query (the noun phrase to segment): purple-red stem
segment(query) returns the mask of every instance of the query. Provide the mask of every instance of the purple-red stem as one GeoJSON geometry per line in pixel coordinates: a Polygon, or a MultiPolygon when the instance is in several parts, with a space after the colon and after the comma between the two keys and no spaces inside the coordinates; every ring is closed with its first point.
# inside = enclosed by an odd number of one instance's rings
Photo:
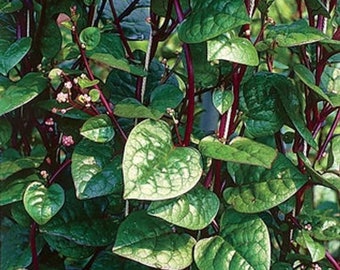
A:
{"type": "Polygon", "coordinates": [[[37,250],[36,245],[36,233],[38,226],[36,222],[34,222],[31,224],[30,235],[30,246],[32,257],[33,270],[39,270],[39,266],[37,250]]]}
{"type": "MultiPolygon", "coordinates": [[[[194,121],[195,99],[195,95],[194,74],[193,65],[190,48],[188,44],[184,43],[183,48],[185,56],[187,70],[188,78],[188,85],[186,93],[186,98],[188,102],[187,109],[187,120],[184,139],[183,144],[183,146],[188,146],[190,143],[190,139],[193,128],[194,121]]],[[[174,0],[174,4],[178,19],[179,23],[181,23],[184,19],[184,14],[180,5],[180,4],[179,0],[174,0]]]]}
{"type": "Polygon", "coordinates": [[[70,159],[66,159],[68,160],[64,161],[58,169],[52,176],[48,181],[46,186],[48,187],[52,185],[57,177],[67,166],[71,164],[72,160],[70,159]]]}

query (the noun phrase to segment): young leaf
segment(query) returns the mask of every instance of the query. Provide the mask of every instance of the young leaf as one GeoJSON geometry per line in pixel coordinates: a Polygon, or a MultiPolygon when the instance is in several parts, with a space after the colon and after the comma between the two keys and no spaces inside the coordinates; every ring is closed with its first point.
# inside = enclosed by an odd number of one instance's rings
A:
{"type": "Polygon", "coordinates": [[[327,95],[323,92],[321,88],[315,85],[315,78],[313,74],[308,68],[301,64],[299,64],[294,66],[294,70],[297,75],[301,80],[303,83],[307,85],[310,89],[314,91],[314,93],[320,97],[322,99],[328,102],[332,105],[333,105],[331,101],[327,95]]]}
{"type": "Polygon", "coordinates": [[[194,258],[197,265],[200,270],[213,269],[211,270],[230,269],[254,269],[265,270],[270,269],[270,240],[268,231],[263,221],[256,215],[244,215],[228,209],[224,214],[221,221],[221,229],[220,236],[216,236],[209,238],[200,240],[196,245],[194,251],[194,258]]]}
{"type": "Polygon", "coordinates": [[[296,239],[299,244],[307,249],[311,257],[313,263],[321,260],[325,257],[325,247],[319,243],[313,240],[308,231],[302,230],[300,234],[296,239]]]}
{"type": "Polygon", "coordinates": [[[113,193],[121,192],[122,187],[122,175],[120,161],[119,157],[112,159],[112,151],[109,145],[100,143],[96,143],[86,139],[82,139],[76,146],[72,156],[71,172],[76,190],[76,196],[80,199],[87,199],[107,195],[113,193]]]}
{"type": "Polygon", "coordinates": [[[117,238],[112,251],[116,254],[155,268],[166,269],[184,269],[192,263],[192,249],[196,242],[194,238],[187,234],[174,234],[170,225],[158,218],[147,215],[144,211],[130,213],[126,220],[122,222],[118,230],[117,238]]]}
{"type": "Polygon", "coordinates": [[[327,36],[315,28],[308,26],[307,22],[303,19],[296,21],[289,25],[284,24],[282,25],[268,26],[267,36],[266,34],[267,41],[276,42],[278,46],[285,47],[289,47],[307,44],[323,40],[328,38],[327,36]]]}
{"type": "Polygon", "coordinates": [[[194,187],[199,180],[202,172],[201,156],[197,150],[189,147],[174,147],[172,141],[170,129],[168,125],[164,121],[144,120],[132,129],[126,144],[123,157],[124,193],[124,199],[157,200],[162,200],[176,197],[185,193],[194,187]]]}
{"type": "Polygon", "coordinates": [[[109,141],[113,139],[115,133],[110,119],[109,116],[102,114],[104,115],[98,115],[91,118],[86,121],[83,125],[80,131],[81,135],[95,142],[102,143],[108,142],[109,141]]]}
{"type": "Polygon", "coordinates": [[[215,37],[249,22],[249,18],[243,1],[239,0],[234,0],[218,1],[211,0],[207,1],[195,1],[191,13],[187,18],[180,26],[178,30],[179,38],[186,43],[199,43],[215,37]]]}
{"type": "Polygon", "coordinates": [[[212,101],[215,107],[221,115],[225,113],[232,105],[234,100],[233,93],[230,91],[218,89],[217,89],[213,92],[212,97],[212,101]]]}
{"type": "Polygon", "coordinates": [[[47,188],[46,186],[39,182],[32,182],[27,188],[24,194],[23,200],[24,204],[26,210],[33,219],[40,225],[42,225],[46,223],[60,210],[64,203],[64,191],[60,185],[54,184],[47,188]]]}
{"type": "Polygon", "coordinates": [[[173,224],[192,230],[201,230],[210,224],[216,215],[219,209],[219,199],[214,193],[201,186],[197,186],[187,193],[171,200],[157,201],[151,203],[148,209],[148,214],[159,217],[173,224]]]}
{"type": "Polygon", "coordinates": [[[18,82],[9,86],[8,88],[0,92],[0,116],[13,110],[27,103],[33,99],[45,89],[47,85],[47,80],[39,73],[30,72],[18,82]]]}
{"type": "Polygon", "coordinates": [[[86,46],[86,50],[91,50],[93,49],[99,44],[100,40],[101,37],[99,28],[95,27],[88,27],[84,29],[83,29],[80,34],[79,37],[80,41],[86,46]]]}
{"type": "Polygon", "coordinates": [[[224,144],[210,136],[208,136],[200,141],[199,148],[202,154],[209,157],[220,160],[253,165],[262,166],[267,168],[271,168],[273,162],[277,156],[277,152],[272,148],[263,144],[259,143],[247,138],[242,137],[238,137],[231,141],[229,145],[224,144]]]}
{"type": "Polygon", "coordinates": [[[258,54],[253,44],[247,39],[238,37],[228,38],[225,36],[220,36],[207,42],[208,46],[208,61],[219,59],[246,65],[251,66],[258,66],[259,62],[258,54]]]}
{"type": "Polygon", "coordinates": [[[18,39],[17,41],[12,44],[5,40],[0,40],[0,56],[1,54],[0,63],[0,73],[6,76],[9,71],[20,62],[30,49],[32,40],[29,36],[24,38],[18,39]]]}
{"type": "Polygon", "coordinates": [[[227,203],[232,205],[235,210],[246,213],[254,213],[264,211],[282,203],[288,199],[296,193],[298,189],[302,187],[307,182],[307,176],[303,174],[282,154],[278,154],[277,158],[274,162],[271,169],[266,169],[258,167],[252,167],[248,165],[244,165],[234,164],[231,171],[229,166],[229,171],[235,178],[238,187],[230,187],[224,190],[223,196],[227,203]]]}

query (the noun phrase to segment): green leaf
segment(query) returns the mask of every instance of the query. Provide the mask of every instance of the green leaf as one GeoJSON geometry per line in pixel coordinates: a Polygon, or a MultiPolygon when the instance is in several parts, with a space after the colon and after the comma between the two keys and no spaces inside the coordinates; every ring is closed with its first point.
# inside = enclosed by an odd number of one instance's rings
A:
{"type": "Polygon", "coordinates": [[[89,88],[99,83],[99,79],[91,80],[85,76],[86,77],[79,76],[81,77],[77,77],[78,83],[79,85],[82,89],[89,88]]]}
{"type": "Polygon", "coordinates": [[[234,269],[248,269],[265,270],[270,269],[270,254],[271,254],[269,233],[265,224],[257,215],[244,215],[231,210],[227,210],[222,217],[221,224],[221,229],[220,236],[216,236],[200,240],[195,246],[194,255],[195,262],[200,270],[213,269],[211,270],[234,269]]]}
{"type": "Polygon", "coordinates": [[[5,1],[1,3],[0,4],[0,13],[12,13],[19,10],[23,7],[23,3],[19,0],[14,0],[10,2],[5,1]]]}
{"type": "Polygon", "coordinates": [[[121,101],[115,105],[114,114],[121,117],[130,118],[146,118],[157,119],[159,118],[155,116],[152,111],[137,100],[134,98],[126,98],[121,101]]]}
{"type": "Polygon", "coordinates": [[[11,85],[5,90],[0,92],[0,116],[13,110],[27,103],[33,99],[45,89],[47,85],[47,80],[39,73],[30,72],[18,82],[11,85]]]}
{"type": "Polygon", "coordinates": [[[97,102],[100,98],[100,94],[99,90],[95,89],[91,89],[89,92],[89,96],[91,97],[91,101],[93,102],[97,102]]]}
{"type": "Polygon", "coordinates": [[[24,38],[18,39],[17,41],[12,44],[5,40],[0,40],[0,56],[1,54],[0,63],[0,73],[6,76],[9,71],[21,61],[23,57],[27,54],[30,49],[32,40],[29,36],[24,38]]]}
{"type": "Polygon", "coordinates": [[[124,199],[156,200],[162,200],[176,197],[185,193],[194,187],[200,179],[202,172],[202,167],[201,156],[197,150],[189,147],[173,147],[171,132],[168,124],[163,121],[145,120],[135,126],[131,132],[125,146],[123,161],[124,189],[124,199]]]}
{"type": "Polygon", "coordinates": [[[215,89],[212,95],[212,101],[215,107],[219,112],[222,115],[230,109],[233,103],[234,99],[233,93],[230,91],[228,91],[220,89],[215,89]]]}
{"type": "Polygon", "coordinates": [[[286,113],[296,129],[303,138],[309,145],[315,149],[319,148],[318,147],[311,133],[307,127],[305,121],[303,117],[304,116],[298,95],[297,89],[295,87],[289,79],[283,76],[277,76],[275,85],[273,85],[276,89],[279,96],[284,109],[286,113]]]}
{"type": "Polygon", "coordinates": [[[277,152],[273,148],[244,137],[237,137],[231,141],[229,145],[223,144],[218,140],[210,136],[208,136],[200,141],[199,146],[200,152],[204,155],[216,159],[225,161],[229,161],[238,163],[255,165],[262,166],[267,168],[271,168],[272,164],[277,156],[277,152]]]}
{"type": "Polygon", "coordinates": [[[166,269],[183,269],[192,264],[192,249],[196,242],[193,237],[187,234],[174,234],[170,225],[158,218],[147,215],[144,211],[130,213],[126,220],[122,222],[118,230],[117,238],[112,251],[116,254],[155,268],[166,269]]]}
{"type": "Polygon", "coordinates": [[[298,237],[296,239],[299,244],[307,249],[311,257],[313,263],[321,260],[324,258],[325,258],[325,247],[319,243],[313,240],[308,231],[302,230],[298,237]]]}
{"type": "Polygon", "coordinates": [[[5,146],[10,139],[11,137],[12,131],[12,127],[10,123],[7,119],[1,118],[0,119],[0,148],[5,146]]]}
{"type": "Polygon", "coordinates": [[[242,86],[240,96],[240,109],[243,113],[244,122],[248,132],[251,136],[258,137],[272,135],[279,131],[283,124],[283,121],[278,108],[278,98],[275,90],[273,86],[276,82],[278,76],[282,76],[277,74],[264,72],[259,72],[254,75],[242,86]]]}
{"type": "Polygon", "coordinates": [[[318,0],[306,0],[306,2],[305,3],[308,9],[308,10],[313,16],[317,15],[321,15],[325,17],[330,18],[330,15],[327,9],[327,8],[322,1],[318,0]]]}
{"type": "Polygon", "coordinates": [[[84,29],[83,29],[80,34],[79,37],[80,40],[82,44],[83,44],[86,46],[86,50],[92,50],[99,44],[100,40],[101,37],[99,28],[95,27],[88,27],[84,29]]]}
{"type": "Polygon", "coordinates": [[[76,196],[80,199],[87,199],[107,195],[113,193],[121,192],[122,188],[122,175],[121,166],[119,158],[112,158],[113,152],[110,145],[100,143],[96,143],[86,139],[82,139],[77,145],[72,155],[71,173],[72,173],[73,180],[76,190],[76,196]]]}
{"type": "Polygon", "coordinates": [[[192,11],[186,19],[180,26],[178,30],[179,38],[186,43],[198,43],[215,37],[223,33],[227,32],[244,24],[249,23],[249,18],[243,1],[239,0],[218,1],[210,0],[208,1],[195,1],[192,11]]]}
{"type": "Polygon", "coordinates": [[[275,160],[271,169],[266,169],[258,167],[253,167],[246,165],[233,164],[228,170],[236,182],[237,186],[225,189],[223,196],[227,203],[232,205],[235,210],[246,213],[254,213],[264,211],[280,204],[288,199],[296,193],[298,189],[302,187],[307,182],[307,176],[301,173],[286,157],[279,153],[277,159],[275,160]]]}
{"type": "Polygon", "coordinates": [[[258,54],[253,44],[246,38],[234,37],[229,38],[225,36],[220,36],[207,42],[208,46],[208,61],[217,60],[224,60],[241,64],[252,66],[258,66],[259,62],[258,54]]]}
{"type": "Polygon", "coordinates": [[[296,21],[291,24],[287,25],[286,24],[282,25],[268,26],[267,30],[268,29],[266,37],[266,42],[272,43],[273,42],[277,43],[281,47],[289,47],[307,44],[312,43],[323,40],[328,38],[327,36],[315,28],[309,26],[305,20],[301,19],[301,20],[296,21]]]}
{"type": "Polygon", "coordinates": [[[314,91],[314,92],[317,96],[333,105],[330,99],[329,98],[323,91],[320,87],[316,86],[315,82],[315,78],[313,74],[308,68],[301,64],[299,64],[294,66],[294,70],[297,75],[301,80],[303,83],[307,85],[310,89],[314,91]]]}
{"type": "Polygon", "coordinates": [[[5,179],[15,173],[20,171],[24,169],[35,168],[36,168],[43,162],[44,158],[45,157],[35,157],[31,156],[31,157],[20,158],[13,161],[5,161],[0,163],[0,181],[4,180],[5,179]]]}
{"type": "Polygon", "coordinates": [[[48,188],[43,184],[39,182],[32,182],[26,189],[23,199],[24,205],[26,210],[31,217],[40,225],[42,225],[46,223],[60,210],[64,203],[65,198],[64,195],[64,191],[60,185],[54,184],[48,187],[48,188]]]}
{"type": "Polygon", "coordinates": [[[147,72],[141,67],[135,65],[129,64],[129,63],[126,59],[122,58],[119,59],[114,57],[113,55],[105,53],[95,53],[90,55],[90,59],[102,63],[111,67],[117,69],[139,76],[146,76],[147,72]]]}
{"type": "Polygon", "coordinates": [[[109,116],[102,114],[103,115],[99,115],[92,117],[85,122],[82,127],[79,133],[88,139],[94,141],[94,142],[103,143],[110,141],[113,139],[115,133],[110,119],[109,116]]]}
{"type": "Polygon", "coordinates": [[[173,224],[192,230],[201,230],[210,224],[216,215],[219,209],[219,199],[214,193],[201,186],[197,186],[187,193],[171,200],[157,201],[151,203],[148,209],[148,214],[159,217],[173,224]]]}

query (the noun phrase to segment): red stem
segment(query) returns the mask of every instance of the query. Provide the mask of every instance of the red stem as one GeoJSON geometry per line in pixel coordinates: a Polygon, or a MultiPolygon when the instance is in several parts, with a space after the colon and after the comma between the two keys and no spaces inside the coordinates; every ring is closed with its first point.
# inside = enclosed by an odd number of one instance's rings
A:
{"type": "Polygon", "coordinates": [[[30,235],[30,246],[32,257],[33,269],[35,270],[39,270],[39,264],[37,251],[36,246],[36,234],[37,228],[38,226],[36,222],[34,222],[31,224],[30,235]]]}
{"type": "Polygon", "coordinates": [[[58,169],[52,176],[49,180],[46,186],[48,187],[52,185],[56,179],[56,178],[67,166],[71,164],[72,160],[71,159],[67,159],[69,160],[64,161],[58,169]]]}

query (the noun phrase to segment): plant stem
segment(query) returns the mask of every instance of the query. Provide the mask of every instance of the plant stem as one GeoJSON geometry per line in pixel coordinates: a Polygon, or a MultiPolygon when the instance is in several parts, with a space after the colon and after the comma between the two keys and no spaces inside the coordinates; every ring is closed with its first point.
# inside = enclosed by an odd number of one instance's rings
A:
{"type": "Polygon", "coordinates": [[[38,257],[36,246],[36,234],[37,228],[38,226],[36,222],[34,222],[31,224],[30,235],[30,247],[32,256],[32,260],[33,268],[35,270],[39,270],[39,266],[38,257]]]}
{"type": "Polygon", "coordinates": [[[48,187],[52,185],[56,179],[56,178],[67,166],[71,164],[72,160],[70,159],[68,159],[64,161],[58,169],[52,176],[49,180],[46,186],[48,187]]]}
{"type": "MultiPolygon", "coordinates": [[[[192,60],[190,48],[188,44],[184,43],[183,48],[185,56],[187,70],[188,80],[188,85],[186,94],[186,98],[188,102],[187,111],[187,120],[184,139],[183,144],[184,146],[188,146],[190,143],[190,139],[193,128],[194,121],[195,99],[195,92],[194,77],[193,62],[192,60]]],[[[174,0],[174,4],[178,19],[178,20],[180,24],[184,19],[184,14],[180,5],[180,4],[179,0],[174,0]]]]}

